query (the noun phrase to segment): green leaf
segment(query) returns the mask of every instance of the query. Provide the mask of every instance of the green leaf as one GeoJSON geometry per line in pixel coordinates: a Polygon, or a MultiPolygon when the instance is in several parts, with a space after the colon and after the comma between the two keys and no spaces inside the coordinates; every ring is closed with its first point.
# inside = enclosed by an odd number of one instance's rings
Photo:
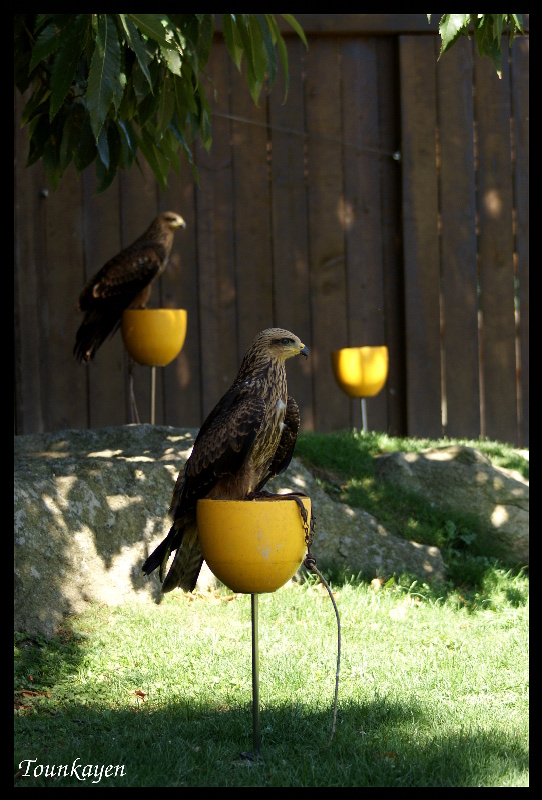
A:
{"type": "Polygon", "coordinates": [[[304,32],[299,24],[293,15],[289,14],[282,14],[281,16],[285,19],[296,32],[302,40],[308,50],[308,44],[304,32]]]}
{"type": "Polygon", "coordinates": [[[214,29],[214,14],[204,14],[200,21],[199,30],[199,34],[197,42],[197,55],[200,68],[204,67],[207,63],[209,57],[213,39],[214,29]]]}
{"type": "Polygon", "coordinates": [[[34,126],[31,130],[31,134],[29,140],[29,152],[26,164],[27,168],[43,157],[45,146],[49,139],[49,125],[47,115],[42,115],[35,118],[34,126]]]}
{"type": "Polygon", "coordinates": [[[60,160],[60,166],[63,173],[72,161],[79,146],[85,118],[85,110],[81,103],[74,103],[71,108],[64,123],[59,156],[60,160]]]}
{"type": "Polygon", "coordinates": [[[117,118],[127,121],[132,120],[137,112],[137,101],[132,81],[130,78],[126,86],[121,103],[118,110],[117,118]]]}
{"type": "Polygon", "coordinates": [[[51,95],[49,111],[50,121],[54,118],[64,102],[75,76],[87,36],[89,25],[88,15],[78,15],[73,26],[70,26],[62,36],[62,43],[54,60],[51,71],[51,95]]]}
{"type": "Polygon", "coordinates": [[[22,113],[21,120],[21,128],[25,126],[36,114],[46,113],[47,107],[45,104],[51,93],[49,88],[45,85],[40,83],[36,87],[34,91],[25,106],[22,113]]]}
{"type": "Polygon", "coordinates": [[[493,33],[493,20],[491,15],[484,15],[480,18],[478,26],[475,29],[474,34],[477,42],[478,52],[480,56],[486,55],[492,60],[497,73],[500,79],[502,76],[501,66],[502,60],[502,53],[500,47],[500,39],[496,40],[493,33]]]}
{"type": "Polygon", "coordinates": [[[176,75],[181,75],[181,54],[178,50],[167,47],[160,46],[160,50],[170,72],[176,75]]]}
{"type": "Polygon", "coordinates": [[[121,153],[121,162],[124,168],[128,170],[132,165],[137,155],[138,146],[137,142],[137,138],[132,126],[129,122],[117,120],[116,124],[117,124],[119,131],[122,152],[121,153]]]}
{"type": "Polygon", "coordinates": [[[97,141],[111,105],[120,73],[120,48],[114,21],[107,15],[98,15],[98,21],[96,43],[90,66],[87,89],[85,97],[90,114],[92,129],[97,141]]]}
{"type": "Polygon", "coordinates": [[[512,33],[515,33],[515,30],[514,26],[516,26],[523,35],[523,26],[522,15],[520,14],[511,14],[510,16],[512,19],[512,33]]]}
{"type": "Polygon", "coordinates": [[[155,94],[149,94],[138,106],[136,117],[139,125],[142,128],[146,125],[149,120],[156,111],[160,98],[158,90],[155,94]]]}
{"type": "Polygon", "coordinates": [[[493,22],[492,26],[493,34],[493,38],[499,41],[501,37],[503,29],[504,21],[503,17],[506,15],[496,14],[492,14],[491,17],[493,22]]]}
{"type": "Polygon", "coordinates": [[[156,62],[152,61],[150,65],[151,71],[147,70],[151,79],[150,85],[138,62],[134,63],[131,76],[132,86],[138,104],[142,102],[153,90],[154,82],[152,72],[156,73],[156,62]]]}
{"type": "Polygon", "coordinates": [[[57,188],[63,173],[63,171],[60,166],[59,152],[62,135],[62,122],[61,115],[58,115],[52,123],[49,123],[49,136],[45,144],[42,159],[42,163],[47,177],[54,192],[57,188]]]}
{"type": "Polygon", "coordinates": [[[163,192],[167,189],[167,177],[169,170],[169,163],[161,152],[148,131],[144,129],[141,132],[141,137],[138,136],[138,143],[141,150],[159,184],[163,192]]]}
{"type": "Polygon", "coordinates": [[[74,165],[78,173],[80,173],[89,166],[96,157],[97,153],[96,145],[90,122],[90,115],[85,107],[85,114],[82,127],[79,145],[74,156],[74,165]]]}
{"type": "Polygon", "coordinates": [[[172,130],[168,130],[160,142],[160,147],[165,156],[168,160],[171,166],[178,176],[180,173],[180,162],[178,154],[178,150],[179,144],[172,130]]]}
{"type": "Polygon", "coordinates": [[[267,18],[268,15],[256,14],[255,16],[261,30],[264,50],[267,58],[267,71],[270,89],[272,88],[276,79],[278,68],[278,66],[276,50],[272,35],[269,28],[267,18]]]}
{"type": "Polygon", "coordinates": [[[158,107],[157,120],[157,140],[161,139],[168,127],[175,107],[175,91],[173,82],[175,77],[168,73],[166,73],[160,96],[160,102],[158,107]]]}
{"type": "Polygon", "coordinates": [[[106,170],[98,157],[96,161],[96,169],[98,181],[96,191],[96,193],[100,193],[106,190],[110,185],[116,176],[121,154],[121,148],[119,132],[116,126],[112,121],[107,126],[107,138],[109,158],[109,165],[106,170]]]}
{"type": "Polygon", "coordinates": [[[76,19],[74,15],[56,15],[57,19],[46,27],[39,35],[33,48],[32,55],[29,67],[29,74],[38,65],[40,61],[47,59],[50,55],[57,51],[61,44],[61,35],[69,20],[59,18],[68,16],[72,19],[76,19]]]}
{"type": "Polygon", "coordinates": [[[208,153],[212,142],[210,117],[211,119],[211,111],[210,106],[203,88],[200,83],[197,90],[196,95],[198,101],[199,109],[198,119],[199,125],[199,132],[204,146],[208,153]]]}
{"type": "Polygon", "coordinates": [[[223,26],[223,33],[227,48],[231,58],[239,71],[241,70],[241,66],[243,54],[243,49],[237,29],[232,18],[233,15],[227,14],[222,14],[223,26]]]}
{"type": "Polygon", "coordinates": [[[289,81],[288,56],[286,46],[283,38],[281,35],[273,15],[267,14],[265,16],[269,26],[272,36],[278,47],[283,69],[285,76],[285,94],[283,102],[286,102],[289,89],[289,81]]]}
{"type": "Polygon", "coordinates": [[[250,93],[254,103],[258,105],[259,96],[263,85],[263,73],[260,81],[254,64],[252,43],[250,33],[244,18],[250,15],[238,15],[236,19],[236,26],[243,48],[247,64],[247,73],[246,75],[250,93]]]}
{"type": "Polygon", "coordinates": [[[33,29],[34,34],[38,34],[38,31],[47,24],[47,22],[56,16],[60,16],[62,15],[48,14],[37,14],[35,19],[34,30],[33,29]]]}
{"type": "Polygon", "coordinates": [[[144,43],[138,30],[132,21],[127,18],[125,14],[120,14],[119,16],[125,31],[128,45],[135,53],[139,67],[143,75],[147,80],[150,88],[152,91],[152,80],[147,66],[148,62],[148,57],[144,43]]]}
{"type": "Polygon", "coordinates": [[[441,47],[439,55],[439,59],[457,40],[461,35],[468,34],[468,27],[471,15],[467,14],[444,14],[441,18],[439,25],[439,32],[441,36],[441,47]]]}
{"type": "Polygon", "coordinates": [[[175,48],[175,38],[171,29],[171,25],[170,21],[166,15],[142,14],[127,14],[126,16],[138,27],[141,32],[158,43],[161,47],[170,48],[175,48]]]}
{"type": "Polygon", "coordinates": [[[97,155],[98,160],[100,160],[106,170],[109,168],[109,148],[107,134],[107,126],[103,125],[96,143],[98,152],[97,155]]]}
{"type": "MultiPolygon", "coordinates": [[[[252,56],[252,60],[255,77],[257,82],[263,85],[267,67],[267,53],[264,48],[264,41],[261,26],[256,18],[256,15],[249,15],[248,29],[250,37],[252,56]]],[[[272,49],[275,62],[275,75],[276,73],[276,55],[273,47],[272,49]]]]}

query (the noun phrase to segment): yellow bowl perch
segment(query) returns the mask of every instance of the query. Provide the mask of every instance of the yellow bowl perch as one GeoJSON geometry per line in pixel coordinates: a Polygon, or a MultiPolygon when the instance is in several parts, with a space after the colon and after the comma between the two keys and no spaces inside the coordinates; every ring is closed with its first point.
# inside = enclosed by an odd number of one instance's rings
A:
{"type": "MultiPolygon", "coordinates": [[[[299,506],[294,500],[279,497],[273,500],[251,501],[238,501],[203,499],[198,501],[196,510],[199,538],[204,558],[214,575],[232,591],[244,593],[263,593],[275,591],[293,577],[306,556],[305,532],[299,506]]],[[[310,497],[302,499],[310,522],[311,506],[310,497]]]]}
{"type": "Polygon", "coordinates": [[[364,346],[358,347],[345,348],[331,352],[332,365],[335,378],[342,391],[350,397],[372,397],[380,392],[386,381],[388,373],[388,348],[384,346],[364,346]]]}
{"type": "Polygon", "coordinates": [[[180,352],[184,344],[187,324],[187,313],[185,309],[128,309],[122,314],[121,330],[123,341],[128,352],[137,363],[148,366],[165,366],[174,360],[180,352]]]}

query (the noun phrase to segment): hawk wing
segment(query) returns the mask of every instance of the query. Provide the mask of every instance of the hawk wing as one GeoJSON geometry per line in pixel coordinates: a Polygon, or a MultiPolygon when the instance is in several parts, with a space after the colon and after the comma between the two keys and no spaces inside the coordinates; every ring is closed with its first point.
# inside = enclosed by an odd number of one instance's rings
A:
{"type": "Polygon", "coordinates": [[[166,257],[165,247],[161,243],[144,242],[133,245],[110,260],[85,287],[81,293],[79,300],[79,310],[84,311],[95,309],[106,309],[113,306],[124,310],[129,307],[138,296],[162,270],[165,265],[166,257]]]}
{"type": "Polygon", "coordinates": [[[273,459],[266,474],[255,488],[255,492],[261,491],[265,485],[270,479],[283,473],[289,465],[293,456],[300,424],[300,413],[297,403],[293,397],[289,396],[287,400],[287,406],[281,438],[273,459]]]}
{"type": "Polygon", "coordinates": [[[173,521],[195,507],[197,500],[206,496],[221,478],[227,475],[236,476],[242,469],[261,428],[265,412],[265,403],[260,397],[253,395],[248,381],[231,387],[214,408],[203,424],[195,441],[191,455],[178,479],[174,490],[169,513],[173,521]]]}
{"type": "Polygon", "coordinates": [[[171,552],[177,550],[176,556],[163,585],[163,592],[179,586],[188,592],[193,589],[203,561],[198,541],[195,515],[197,500],[206,496],[221,478],[230,474],[234,480],[242,470],[264,419],[265,404],[262,399],[251,394],[249,384],[245,382],[231,387],[211,412],[203,424],[195,441],[192,452],[176,482],[169,511],[173,523],[168,535],[145,561],[143,571],[148,575],[159,566],[161,582],[171,552]]]}

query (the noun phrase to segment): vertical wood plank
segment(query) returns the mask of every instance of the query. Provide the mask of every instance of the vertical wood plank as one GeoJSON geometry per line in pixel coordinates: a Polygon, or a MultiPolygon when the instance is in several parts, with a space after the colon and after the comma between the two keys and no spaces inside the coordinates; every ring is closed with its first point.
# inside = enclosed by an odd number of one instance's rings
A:
{"type": "Polygon", "coordinates": [[[436,70],[437,51],[434,38],[402,37],[400,41],[403,190],[403,223],[405,266],[405,298],[408,434],[412,436],[437,438],[442,435],[440,342],[438,208],[436,160],[436,70]]]}
{"type": "Polygon", "coordinates": [[[87,426],[87,409],[84,400],[86,389],[80,368],[72,354],[74,339],[73,321],[77,319],[74,312],[80,287],[83,259],[82,203],[82,188],[72,164],[66,171],[62,179],[62,190],[51,192],[47,198],[47,215],[46,230],[47,242],[45,263],[47,287],[46,301],[48,306],[48,430],[87,426]]]}
{"type": "Polygon", "coordinates": [[[167,267],[160,279],[160,306],[167,308],[184,308],[187,312],[187,329],[185,342],[180,353],[172,363],[159,370],[163,386],[163,424],[184,427],[200,427],[202,420],[201,380],[199,365],[200,339],[197,245],[196,188],[191,165],[184,153],[179,152],[181,164],[179,177],[172,171],[169,178],[168,187],[160,203],[161,211],[176,210],[185,220],[187,229],[178,229],[175,234],[174,242],[167,267]]]}
{"type": "Polygon", "coordinates": [[[307,230],[307,199],[305,187],[305,125],[303,99],[303,77],[305,46],[297,39],[287,39],[290,78],[288,97],[284,103],[285,86],[284,75],[280,74],[269,96],[269,115],[271,136],[272,190],[273,283],[274,324],[292,331],[308,346],[310,353],[308,360],[299,359],[288,367],[288,391],[296,400],[300,409],[301,430],[312,430],[314,423],[311,361],[312,351],[310,304],[310,281],[307,230]]]}
{"type": "Polygon", "coordinates": [[[441,252],[444,305],[444,323],[443,342],[445,362],[447,418],[446,435],[454,437],[477,438],[480,434],[480,403],[478,349],[478,322],[474,148],[474,112],[472,90],[472,43],[464,37],[439,61],[437,73],[440,145],[441,252]]]}
{"type": "Polygon", "coordinates": [[[14,222],[15,274],[14,278],[15,396],[15,433],[19,435],[49,430],[47,412],[49,401],[47,393],[48,353],[48,307],[45,301],[47,290],[45,261],[46,243],[46,198],[41,194],[42,190],[50,191],[41,162],[27,168],[26,163],[28,156],[27,128],[20,128],[21,114],[30,96],[29,92],[21,96],[18,90],[14,88],[14,195],[15,215],[14,222]]]}
{"type": "Polygon", "coordinates": [[[476,58],[475,63],[475,109],[478,131],[479,165],[478,172],[479,258],[482,322],[481,334],[485,428],[483,433],[486,437],[514,444],[518,443],[516,378],[514,296],[512,170],[510,146],[510,118],[511,114],[508,61],[503,57],[502,81],[498,79],[491,61],[486,58],[476,58]]]}
{"type": "Polygon", "coordinates": [[[232,182],[231,121],[220,115],[230,115],[230,60],[224,42],[214,41],[207,69],[216,90],[216,100],[211,100],[213,143],[208,154],[199,142],[196,147],[196,157],[199,174],[199,184],[196,189],[199,311],[200,325],[200,360],[202,403],[202,421],[232,383],[239,366],[237,358],[236,292],[234,254],[234,228],[232,204],[233,189],[232,182]]]}
{"type": "Polygon", "coordinates": [[[512,106],[514,122],[515,165],[514,176],[515,200],[517,227],[516,237],[518,294],[519,300],[519,345],[520,367],[520,446],[529,448],[529,36],[516,38],[512,48],[512,106]]]}
{"type": "MultiPolygon", "coordinates": [[[[121,243],[123,248],[135,241],[146,229],[159,212],[158,197],[158,187],[152,171],[142,158],[141,170],[132,168],[128,173],[120,172],[121,224],[121,243]]],[[[149,423],[151,419],[151,367],[136,364],[133,368],[134,390],[140,423],[149,423]]],[[[125,400],[127,410],[126,419],[131,422],[130,403],[128,387],[128,355],[123,345],[121,337],[114,336],[110,343],[122,348],[126,389],[125,400]]],[[[150,298],[147,304],[148,309],[159,307],[159,285],[153,282],[150,298]]],[[[160,410],[163,406],[161,393],[162,387],[162,380],[156,380],[156,408],[160,410]]]]}
{"type": "Polygon", "coordinates": [[[323,432],[349,427],[349,401],[336,384],[331,367],[331,351],[345,347],[348,340],[346,313],[346,259],[344,234],[340,219],[343,195],[343,179],[340,153],[341,125],[340,94],[336,88],[340,86],[339,43],[335,37],[311,39],[307,56],[307,78],[305,86],[305,102],[308,145],[309,235],[309,247],[311,275],[311,314],[313,321],[313,352],[311,357],[314,379],[315,428],[323,432]]]}
{"type": "Polygon", "coordinates": [[[273,285],[271,239],[271,202],[268,157],[268,141],[265,86],[260,96],[258,108],[254,103],[249,93],[245,73],[245,62],[242,75],[235,69],[231,70],[232,86],[231,90],[233,175],[234,231],[237,298],[238,364],[254,338],[261,330],[273,326],[273,285]]]}
{"type": "MultiPolygon", "coordinates": [[[[346,241],[348,346],[378,346],[386,344],[385,334],[383,273],[381,227],[381,204],[379,158],[378,91],[376,49],[375,39],[344,39],[341,43],[341,70],[344,183],[343,225],[346,241]]],[[[386,431],[388,426],[387,396],[384,391],[366,401],[368,429],[386,431]]],[[[351,399],[351,421],[358,429],[362,427],[361,402],[351,399]]]]}
{"type": "Polygon", "coordinates": [[[385,335],[389,357],[388,379],[383,390],[387,398],[389,418],[387,431],[394,435],[405,435],[407,431],[406,406],[406,354],[405,350],[404,267],[402,231],[402,207],[401,162],[393,158],[393,154],[399,152],[401,147],[400,124],[400,87],[398,42],[396,37],[379,37],[376,42],[379,127],[379,145],[381,149],[379,160],[382,207],[381,221],[382,259],[384,279],[385,335]]]}
{"type": "MultiPolygon", "coordinates": [[[[118,175],[107,191],[96,194],[97,181],[94,166],[81,175],[83,195],[83,214],[84,268],[79,288],[74,299],[75,306],[82,288],[109,260],[122,250],[120,217],[119,180],[118,175]]],[[[124,424],[131,421],[127,413],[125,401],[125,367],[121,335],[119,331],[104,342],[88,366],[79,365],[80,374],[85,375],[88,384],[89,428],[124,424]]],[[[73,332],[73,343],[78,328],[84,317],[83,313],[77,311],[73,332]]]]}

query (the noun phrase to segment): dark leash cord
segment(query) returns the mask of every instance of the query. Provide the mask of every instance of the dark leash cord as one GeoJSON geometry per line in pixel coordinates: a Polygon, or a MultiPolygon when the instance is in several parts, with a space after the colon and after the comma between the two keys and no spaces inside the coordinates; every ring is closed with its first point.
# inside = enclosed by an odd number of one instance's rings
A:
{"type": "Polygon", "coordinates": [[[298,504],[300,508],[305,532],[305,543],[307,546],[307,554],[303,562],[303,564],[308,571],[316,573],[320,580],[327,590],[335,611],[337,622],[338,638],[335,689],[333,719],[331,733],[326,745],[326,749],[330,745],[334,735],[336,724],[340,666],[341,636],[340,619],[337,606],[330,587],[322,574],[317,567],[315,557],[311,554],[310,549],[313,542],[315,529],[315,517],[311,510],[310,524],[307,519],[307,512],[302,502],[299,498],[305,496],[301,493],[293,493],[285,497],[291,496],[298,504]]]}
{"type": "Polygon", "coordinates": [[[330,746],[335,730],[336,724],[337,708],[340,666],[340,650],[341,640],[340,619],[338,609],[331,590],[322,573],[317,569],[315,557],[308,553],[303,563],[307,569],[316,573],[327,590],[333,604],[337,620],[338,636],[337,663],[336,671],[335,692],[333,718],[331,733],[325,748],[330,746]]]}
{"type": "Polygon", "coordinates": [[[278,495],[267,492],[263,490],[251,496],[250,499],[293,499],[299,506],[305,533],[305,543],[307,547],[307,554],[303,562],[303,564],[308,571],[316,573],[320,580],[327,590],[330,597],[336,614],[338,634],[337,660],[333,719],[331,733],[326,745],[326,749],[330,745],[334,735],[336,724],[339,680],[340,666],[341,636],[340,619],[338,609],[330,587],[322,574],[317,567],[315,557],[311,554],[310,549],[313,542],[315,529],[315,517],[311,510],[311,517],[309,523],[307,512],[300,498],[309,496],[301,492],[295,492],[278,495]]]}

